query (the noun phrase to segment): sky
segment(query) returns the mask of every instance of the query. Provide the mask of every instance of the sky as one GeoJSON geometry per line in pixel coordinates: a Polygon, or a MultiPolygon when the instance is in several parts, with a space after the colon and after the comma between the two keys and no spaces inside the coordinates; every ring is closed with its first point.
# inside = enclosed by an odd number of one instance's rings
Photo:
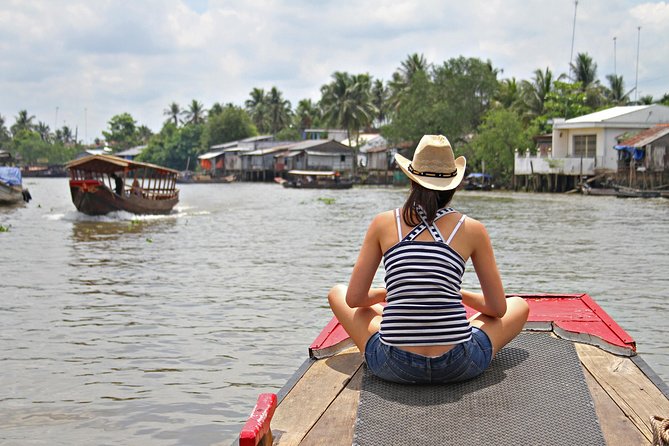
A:
{"type": "Polygon", "coordinates": [[[113,115],[129,112],[138,123],[158,132],[166,118],[164,111],[172,101],[184,108],[195,98],[207,108],[216,102],[243,105],[252,89],[277,87],[294,107],[300,99],[320,99],[320,87],[330,81],[333,72],[368,73],[376,79],[388,80],[409,54],[419,53],[435,66],[460,55],[488,60],[501,71],[499,78],[531,79],[535,70],[549,68],[555,73],[567,73],[571,56],[587,52],[597,64],[597,75],[606,86],[606,74],[623,75],[627,91],[639,85],[631,97],[649,95],[658,98],[669,91],[669,1],[579,0],[576,9],[574,0],[395,0],[0,0],[0,112],[9,128],[21,109],[53,128],[69,125],[86,144],[101,136],[113,115]]]}

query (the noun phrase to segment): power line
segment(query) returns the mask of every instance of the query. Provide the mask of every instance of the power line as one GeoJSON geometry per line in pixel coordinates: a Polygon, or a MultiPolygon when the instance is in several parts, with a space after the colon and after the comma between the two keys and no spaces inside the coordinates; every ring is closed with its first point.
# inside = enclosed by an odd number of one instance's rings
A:
{"type": "MultiPolygon", "coordinates": [[[[571,47],[570,54],[569,67],[569,71],[570,75],[572,71],[571,66],[572,66],[573,54],[575,36],[575,32],[576,16],[577,12],[578,0],[575,0],[574,5],[575,3],[574,14],[573,23],[572,34],[571,47]]],[[[570,80],[572,80],[571,75],[569,76],[570,80]]]]}

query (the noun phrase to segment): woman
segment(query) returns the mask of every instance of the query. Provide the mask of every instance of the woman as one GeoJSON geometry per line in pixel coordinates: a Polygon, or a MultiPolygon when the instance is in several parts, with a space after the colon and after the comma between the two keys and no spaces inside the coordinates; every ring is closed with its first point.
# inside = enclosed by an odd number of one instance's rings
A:
{"type": "Polygon", "coordinates": [[[411,180],[411,192],[403,208],[381,213],[374,218],[366,234],[348,286],[337,285],[327,295],[333,312],[365,357],[368,369],[382,379],[402,383],[438,383],[462,381],[473,378],[483,372],[497,352],[520,332],[528,316],[528,306],[521,297],[506,298],[489,237],[483,224],[448,207],[456,188],[463,178],[467,160],[461,156],[455,160],[449,141],[442,135],[426,135],[421,140],[411,161],[400,155],[395,158],[400,167],[411,180]],[[471,259],[480,283],[482,294],[461,290],[460,285],[466,262],[471,259]],[[384,261],[386,288],[370,288],[380,261],[384,261]],[[468,320],[463,304],[479,312],[468,320]]]}

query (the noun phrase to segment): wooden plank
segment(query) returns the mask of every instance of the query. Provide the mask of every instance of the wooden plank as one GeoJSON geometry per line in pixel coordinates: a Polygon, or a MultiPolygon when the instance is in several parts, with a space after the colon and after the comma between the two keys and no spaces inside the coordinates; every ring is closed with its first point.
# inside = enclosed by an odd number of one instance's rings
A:
{"type": "Polygon", "coordinates": [[[363,371],[363,367],[360,367],[352,378],[349,383],[326,411],[313,428],[303,440],[300,446],[350,446],[353,441],[353,434],[358,408],[363,371]]]}
{"type": "Polygon", "coordinates": [[[649,442],[653,440],[650,421],[651,416],[669,413],[669,401],[629,358],[618,357],[592,346],[576,343],[575,345],[582,364],[592,375],[607,394],[620,408],[649,442]]]}
{"type": "Polygon", "coordinates": [[[316,361],[280,403],[276,410],[271,426],[275,445],[298,445],[348,383],[351,377],[360,366],[362,362],[362,357],[356,348],[352,348],[329,358],[316,361]]]}
{"type": "Polygon", "coordinates": [[[599,384],[584,366],[584,375],[592,397],[595,406],[595,410],[607,445],[611,446],[622,445],[634,446],[647,445],[648,441],[599,384]]]}

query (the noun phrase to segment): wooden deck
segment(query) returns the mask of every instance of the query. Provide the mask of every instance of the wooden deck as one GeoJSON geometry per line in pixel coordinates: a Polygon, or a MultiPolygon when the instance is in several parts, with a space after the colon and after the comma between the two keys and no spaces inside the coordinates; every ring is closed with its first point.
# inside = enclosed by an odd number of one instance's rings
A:
{"type": "MultiPolygon", "coordinates": [[[[597,306],[591,307],[588,296],[585,301],[590,310],[580,313],[571,321],[564,320],[563,327],[590,320],[593,324],[596,336],[581,327],[579,332],[568,332],[553,321],[548,327],[542,327],[537,318],[544,318],[537,304],[534,318],[528,324],[538,336],[554,336],[570,338],[574,343],[607,445],[647,445],[652,443],[651,416],[669,417],[669,403],[666,386],[635,353],[634,341],[597,306]],[[604,333],[600,322],[609,328],[609,333],[604,333]],[[616,342],[609,345],[599,335],[616,342]],[[593,313],[598,316],[595,321],[592,317],[593,313]]],[[[334,319],[324,330],[312,346],[311,356],[326,355],[321,358],[312,357],[280,393],[281,400],[271,421],[273,445],[351,445],[360,394],[363,358],[356,347],[347,347],[347,340],[334,319]],[[341,349],[335,352],[337,345],[341,349]]],[[[557,313],[551,310],[552,318],[557,313]]]]}

